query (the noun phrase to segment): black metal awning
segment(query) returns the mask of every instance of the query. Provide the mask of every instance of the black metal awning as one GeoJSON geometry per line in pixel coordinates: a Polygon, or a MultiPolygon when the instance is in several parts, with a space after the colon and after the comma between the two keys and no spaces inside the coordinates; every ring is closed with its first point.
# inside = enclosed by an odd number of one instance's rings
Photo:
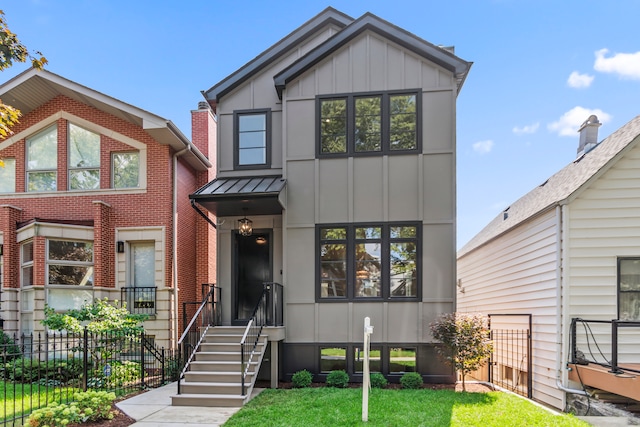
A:
{"type": "Polygon", "coordinates": [[[283,190],[287,180],[279,176],[266,176],[222,178],[217,178],[205,185],[189,196],[192,201],[199,204],[218,217],[248,215],[266,215],[281,214],[285,207],[283,190]]]}

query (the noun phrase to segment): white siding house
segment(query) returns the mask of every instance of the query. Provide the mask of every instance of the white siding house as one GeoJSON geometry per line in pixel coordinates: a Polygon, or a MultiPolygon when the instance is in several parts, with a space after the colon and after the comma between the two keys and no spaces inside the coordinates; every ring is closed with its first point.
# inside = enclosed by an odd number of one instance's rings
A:
{"type": "MultiPolygon", "coordinates": [[[[633,279],[626,281],[625,269],[634,270],[640,256],[640,115],[597,144],[598,120],[592,115],[583,125],[580,132],[581,141],[577,158],[542,184],[509,206],[458,252],[457,276],[458,280],[457,311],[532,315],[532,364],[533,398],[557,408],[564,408],[568,390],[582,389],[581,384],[571,381],[567,365],[573,360],[570,331],[572,319],[639,321],[640,285],[633,279]]],[[[611,325],[594,325],[590,345],[598,344],[602,353],[586,355],[587,359],[608,363],[612,358],[611,325]]],[[[640,331],[639,327],[621,329],[618,350],[619,364],[638,362],[640,347],[632,344],[640,331]]],[[[586,334],[577,334],[577,347],[587,353],[586,334]]]]}

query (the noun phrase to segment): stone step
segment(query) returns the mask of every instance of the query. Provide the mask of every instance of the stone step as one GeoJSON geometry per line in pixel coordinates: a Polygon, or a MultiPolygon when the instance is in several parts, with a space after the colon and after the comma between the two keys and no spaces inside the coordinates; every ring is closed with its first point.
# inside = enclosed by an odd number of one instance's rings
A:
{"type": "MultiPolygon", "coordinates": [[[[241,361],[192,361],[190,365],[190,370],[193,371],[224,372],[235,372],[240,373],[241,369],[241,361]]],[[[248,370],[252,372],[257,369],[259,363],[255,362],[251,362],[248,370]]]]}
{"type": "MultiPolygon", "coordinates": [[[[181,384],[181,394],[213,394],[236,395],[242,395],[242,385],[238,382],[185,382],[181,384]]],[[[249,379],[244,387],[249,388],[249,379]]]]}
{"type": "MultiPolygon", "coordinates": [[[[191,382],[216,382],[220,383],[225,382],[232,383],[236,383],[240,382],[240,372],[217,372],[195,371],[187,371],[184,378],[185,379],[184,383],[191,382]]],[[[250,371],[247,375],[247,381],[251,381],[253,379],[254,373],[250,371]]]]}
{"type": "Polygon", "coordinates": [[[246,396],[238,395],[208,394],[179,394],[171,397],[172,401],[172,406],[185,406],[208,407],[242,407],[246,400],[246,396]]]}
{"type": "MultiPolygon", "coordinates": [[[[231,343],[217,342],[219,343],[211,342],[204,342],[200,344],[199,352],[240,352],[241,347],[239,343],[231,343]]],[[[261,351],[265,344],[264,342],[257,343],[257,351],[261,351]]]]}

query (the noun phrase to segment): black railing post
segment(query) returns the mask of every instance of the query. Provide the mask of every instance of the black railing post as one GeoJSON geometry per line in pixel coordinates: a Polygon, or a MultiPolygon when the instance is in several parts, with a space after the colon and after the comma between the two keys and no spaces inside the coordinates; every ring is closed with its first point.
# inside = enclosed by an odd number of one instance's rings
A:
{"type": "Polygon", "coordinates": [[[161,349],[161,384],[164,384],[165,382],[165,349],[163,346],[161,349]]]}
{"type": "Polygon", "coordinates": [[[532,357],[533,353],[532,348],[532,317],[533,316],[529,315],[529,325],[527,333],[527,396],[529,399],[533,399],[533,364],[532,357]]]}
{"type": "Polygon", "coordinates": [[[141,333],[141,338],[140,342],[141,344],[140,353],[141,361],[140,366],[141,372],[141,386],[146,389],[144,374],[145,376],[145,355],[144,353],[145,345],[144,339],[145,341],[145,335],[144,331],[142,332],[141,333]]]}
{"type": "Polygon", "coordinates": [[[577,337],[577,332],[576,330],[577,318],[572,318],[571,323],[570,329],[571,351],[571,361],[574,365],[576,363],[577,355],[576,353],[577,347],[576,341],[577,337]]]}
{"type": "Polygon", "coordinates": [[[84,327],[83,336],[83,382],[82,387],[83,391],[87,392],[88,378],[88,331],[87,326],[84,327]]]}
{"type": "Polygon", "coordinates": [[[611,365],[611,370],[608,372],[615,373],[619,373],[620,371],[618,368],[618,320],[614,318],[611,322],[611,330],[612,342],[611,359],[610,363],[611,365]]]}

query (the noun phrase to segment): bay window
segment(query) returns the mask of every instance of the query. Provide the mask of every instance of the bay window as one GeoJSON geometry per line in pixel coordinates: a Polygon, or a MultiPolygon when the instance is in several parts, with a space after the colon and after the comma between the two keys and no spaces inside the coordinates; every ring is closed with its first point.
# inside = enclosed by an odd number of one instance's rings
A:
{"type": "Polygon", "coordinates": [[[48,239],[47,244],[47,268],[48,304],[58,310],[78,309],[85,304],[91,303],[93,299],[93,243],[88,241],[73,241],[48,239]]]}

